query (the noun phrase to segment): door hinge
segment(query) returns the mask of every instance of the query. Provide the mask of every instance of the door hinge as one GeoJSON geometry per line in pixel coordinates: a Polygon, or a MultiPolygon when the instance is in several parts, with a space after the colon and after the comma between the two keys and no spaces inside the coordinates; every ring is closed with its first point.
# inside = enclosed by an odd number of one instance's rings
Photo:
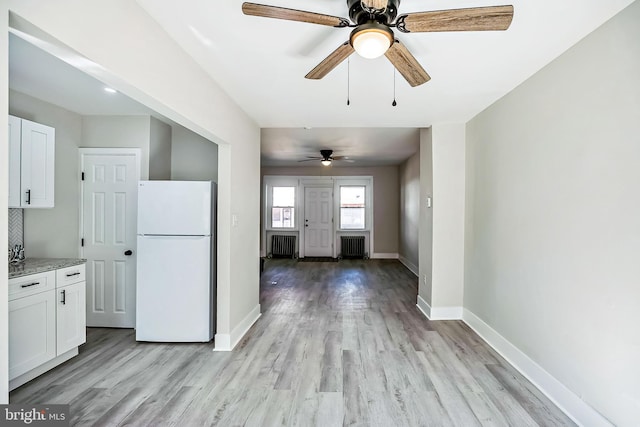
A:
{"type": "Polygon", "coordinates": [[[84,238],[81,238],[81,247],[84,247],[84,238]]]}
{"type": "Polygon", "coordinates": [[[81,180],[84,181],[85,179],[85,174],[83,171],[81,174],[81,180]]]}

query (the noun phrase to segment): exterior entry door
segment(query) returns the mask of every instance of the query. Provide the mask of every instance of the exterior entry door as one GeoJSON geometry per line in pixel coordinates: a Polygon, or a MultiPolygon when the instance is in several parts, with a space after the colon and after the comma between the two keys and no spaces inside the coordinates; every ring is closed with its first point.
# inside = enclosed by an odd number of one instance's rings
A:
{"type": "Polygon", "coordinates": [[[87,314],[87,326],[135,328],[137,200],[137,187],[140,175],[140,151],[136,149],[80,149],[80,165],[83,176],[81,196],[82,252],[87,261],[87,288],[86,292],[87,314]]]}
{"type": "Polygon", "coordinates": [[[305,187],[304,234],[304,239],[305,257],[329,257],[333,256],[333,187],[305,187]]]}

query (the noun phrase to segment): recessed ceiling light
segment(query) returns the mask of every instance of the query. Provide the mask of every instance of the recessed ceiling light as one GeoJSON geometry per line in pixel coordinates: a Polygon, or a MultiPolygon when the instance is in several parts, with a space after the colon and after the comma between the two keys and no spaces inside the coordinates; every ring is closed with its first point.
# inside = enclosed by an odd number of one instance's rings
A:
{"type": "Polygon", "coordinates": [[[104,90],[105,92],[114,94],[118,92],[114,89],[109,87],[105,87],[104,90]]]}

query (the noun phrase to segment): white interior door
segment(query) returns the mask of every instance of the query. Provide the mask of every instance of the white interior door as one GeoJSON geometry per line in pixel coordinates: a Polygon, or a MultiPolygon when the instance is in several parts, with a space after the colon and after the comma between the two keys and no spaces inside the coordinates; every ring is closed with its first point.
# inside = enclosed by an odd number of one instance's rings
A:
{"type": "Polygon", "coordinates": [[[333,254],[332,238],[333,222],[333,187],[305,187],[304,238],[305,257],[331,257],[333,254]]]}
{"type": "Polygon", "coordinates": [[[117,327],[131,328],[135,327],[136,263],[137,187],[139,179],[140,150],[136,149],[80,149],[81,170],[84,175],[81,194],[82,200],[81,236],[83,240],[82,254],[87,260],[86,284],[87,288],[87,326],[117,327]]]}

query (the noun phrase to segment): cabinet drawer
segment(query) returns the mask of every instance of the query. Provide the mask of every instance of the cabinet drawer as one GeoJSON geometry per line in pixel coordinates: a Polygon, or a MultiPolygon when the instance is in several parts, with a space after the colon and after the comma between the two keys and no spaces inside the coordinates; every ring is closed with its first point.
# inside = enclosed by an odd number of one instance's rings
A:
{"type": "Polygon", "coordinates": [[[71,284],[85,281],[85,264],[78,265],[56,270],[56,287],[59,288],[71,284]]]}
{"type": "Polygon", "coordinates": [[[54,290],[56,285],[56,274],[54,270],[47,272],[29,275],[8,280],[9,294],[9,299],[10,301],[49,290],[54,290]]]}

